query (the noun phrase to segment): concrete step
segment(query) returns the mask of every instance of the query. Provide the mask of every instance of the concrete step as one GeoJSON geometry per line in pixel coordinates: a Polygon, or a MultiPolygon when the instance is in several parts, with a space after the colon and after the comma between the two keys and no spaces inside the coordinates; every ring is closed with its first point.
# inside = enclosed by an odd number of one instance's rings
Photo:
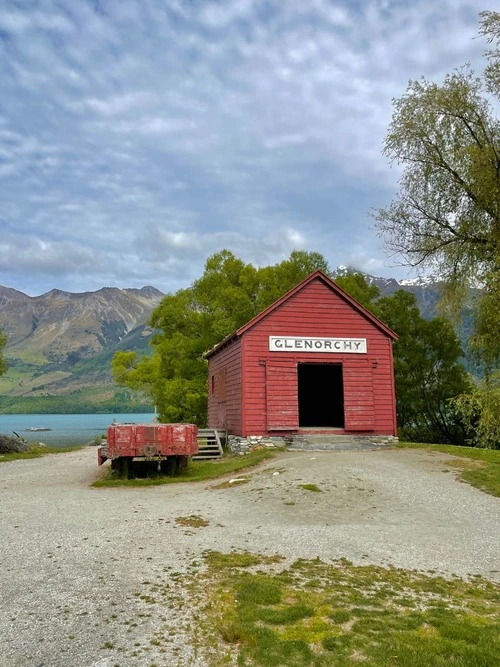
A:
{"type": "MultiPolygon", "coordinates": [[[[295,435],[290,436],[291,439],[299,441],[302,440],[310,442],[323,443],[348,442],[363,441],[371,437],[364,435],[358,435],[335,434],[336,433],[328,434],[300,433],[295,435]]],[[[376,439],[377,435],[372,437],[376,439]]]]}
{"type": "Polygon", "coordinates": [[[287,448],[288,451],[307,451],[316,452],[327,451],[331,452],[340,451],[357,451],[380,450],[386,449],[391,446],[383,443],[368,442],[359,442],[355,443],[351,442],[340,442],[333,444],[319,444],[299,443],[292,445],[287,448]]]}
{"type": "Polygon", "coordinates": [[[380,436],[329,434],[301,434],[287,438],[289,444],[288,449],[292,451],[332,451],[374,449],[386,448],[398,440],[390,436],[380,436]]]}

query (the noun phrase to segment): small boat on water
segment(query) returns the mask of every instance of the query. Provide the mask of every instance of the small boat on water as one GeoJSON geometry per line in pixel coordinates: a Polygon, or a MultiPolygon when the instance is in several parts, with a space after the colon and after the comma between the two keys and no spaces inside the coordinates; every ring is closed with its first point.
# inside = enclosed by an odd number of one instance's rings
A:
{"type": "Polygon", "coordinates": [[[31,428],[26,428],[25,431],[30,432],[50,431],[52,430],[52,429],[48,427],[29,427],[31,428]]]}

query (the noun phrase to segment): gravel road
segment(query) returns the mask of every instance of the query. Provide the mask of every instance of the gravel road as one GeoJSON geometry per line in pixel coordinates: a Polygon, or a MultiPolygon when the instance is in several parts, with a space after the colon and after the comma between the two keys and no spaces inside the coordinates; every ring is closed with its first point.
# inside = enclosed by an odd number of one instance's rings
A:
{"type": "Polygon", "coordinates": [[[0,464],[0,667],[202,667],[205,663],[190,644],[188,623],[193,624],[188,596],[182,587],[183,575],[191,572],[206,548],[227,551],[241,549],[284,556],[288,559],[319,557],[326,561],[344,557],[360,564],[380,564],[464,576],[478,574],[500,581],[500,501],[456,480],[449,456],[416,450],[395,450],[285,453],[250,474],[250,482],[221,489],[212,488],[221,482],[142,488],[90,488],[90,484],[100,473],[95,463],[96,450],[91,448],[37,459],[0,464]],[[167,604],[150,604],[145,581],[170,585],[167,604]],[[191,528],[179,525],[175,519],[198,514],[208,521],[207,527],[191,528]],[[323,492],[315,494],[299,485],[315,483],[323,492]]]}

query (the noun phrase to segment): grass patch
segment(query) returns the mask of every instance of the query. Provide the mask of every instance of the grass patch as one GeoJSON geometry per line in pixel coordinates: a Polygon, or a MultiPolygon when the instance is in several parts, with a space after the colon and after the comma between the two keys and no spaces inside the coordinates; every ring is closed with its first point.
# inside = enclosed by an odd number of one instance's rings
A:
{"type": "Polygon", "coordinates": [[[196,528],[209,526],[209,522],[202,517],[198,515],[191,515],[184,517],[177,517],[175,520],[176,523],[183,526],[195,527],[196,528]]]}
{"type": "Polygon", "coordinates": [[[300,484],[299,487],[300,488],[313,492],[319,493],[322,492],[320,488],[315,484],[300,484]]]}
{"type": "MultiPolygon", "coordinates": [[[[359,662],[374,667],[401,665],[408,667],[438,666],[483,667],[500,663],[500,586],[479,577],[474,577],[473,583],[456,578],[449,580],[416,572],[373,566],[355,566],[343,559],[332,565],[315,561],[299,560],[287,569],[277,573],[266,570],[267,558],[249,552],[224,554],[212,551],[205,554],[207,573],[196,581],[208,595],[205,612],[208,623],[208,639],[213,647],[222,640],[239,665],[269,667],[348,667],[359,662]]],[[[210,664],[218,665],[219,653],[206,656],[210,664]]]]}
{"type": "Polygon", "coordinates": [[[28,451],[5,454],[0,454],[0,463],[18,460],[39,458],[49,454],[56,454],[72,452],[82,449],[82,446],[68,447],[55,448],[36,445],[31,445],[28,451]]]}
{"type": "Polygon", "coordinates": [[[233,551],[229,553],[223,553],[215,551],[205,551],[204,556],[205,562],[214,570],[222,569],[225,570],[230,570],[234,568],[247,568],[260,565],[281,563],[284,559],[282,556],[277,555],[271,556],[256,555],[247,551],[239,552],[233,551]]]}
{"type": "Polygon", "coordinates": [[[500,450],[496,450],[448,445],[438,445],[423,443],[400,442],[395,445],[399,448],[407,448],[424,449],[428,451],[440,452],[456,456],[469,461],[469,465],[465,465],[458,463],[447,463],[455,467],[463,468],[459,476],[461,480],[493,496],[500,497],[500,450]]]}
{"type": "Polygon", "coordinates": [[[274,458],[277,453],[266,449],[259,449],[242,456],[228,456],[220,460],[208,461],[191,461],[187,469],[183,470],[176,476],[172,477],[153,473],[152,477],[132,479],[121,479],[116,477],[110,468],[102,478],[93,482],[92,486],[97,487],[132,486],[151,486],[187,482],[199,482],[217,478],[258,465],[268,459],[274,458]]]}

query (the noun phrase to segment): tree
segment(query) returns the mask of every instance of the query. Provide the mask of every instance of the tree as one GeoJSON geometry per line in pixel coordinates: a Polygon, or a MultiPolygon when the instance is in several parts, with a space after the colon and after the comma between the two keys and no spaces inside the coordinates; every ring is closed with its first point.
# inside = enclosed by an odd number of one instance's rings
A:
{"type": "Polygon", "coordinates": [[[285,293],[314,271],[318,269],[329,275],[330,270],[327,261],[320,253],[294,250],[288,259],[276,265],[262,268],[259,271],[259,280],[260,284],[256,304],[257,312],[259,312],[277,300],[285,293]]]}
{"type": "Polygon", "coordinates": [[[500,13],[492,11],[484,11],[480,13],[481,19],[480,34],[484,36],[492,47],[485,52],[488,63],[485,73],[485,79],[488,91],[498,96],[500,92],[500,13]]]}
{"type": "Polygon", "coordinates": [[[472,386],[465,370],[459,361],[463,351],[448,319],[439,317],[428,320],[423,319],[416,304],[415,296],[400,289],[394,295],[380,299],[376,302],[375,309],[378,316],[399,335],[399,340],[394,343],[394,361],[398,425],[404,437],[424,441],[464,444],[464,431],[458,422],[451,399],[469,391],[472,386]]]}
{"type": "Polygon", "coordinates": [[[458,420],[451,400],[469,390],[471,385],[464,367],[459,362],[462,352],[460,344],[449,321],[443,318],[435,318],[429,321],[422,317],[416,304],[415,296],[401,290],[391,296],[379,298],[380,291],[376,285],[370,285],[362,274],[349,274],[336,279],[336,283],[384,322],[398,334],[399,340],[393,344],[398,426],[403,436],[418,440],[464,444],[464,430],[458,420]]]}
{"type": "Polygon", "coordinates": [[[379,232],[395,254],[401,257],[404,263],[414,267],[433,266],[447,283],[445,302],[458,312],[471,285],[483,287],[482,296],[476,312],[475,334],[472,341],[489,369],[500,361],[500,190],[500,123],[486,93],[500,98],[500,14],[496,12],[482,12],[480,33],[487,38],[491,48],[486,52],[488,64],[482,78],[476,76],[468,66],[447,75],[441,85],[425,80],[410,81],[406,93],[394,102],[393,117],[385,143],[384,154],[403,167],[399,193],[388,208],[379,210],[375,216],[379,232]]]}
{"type": "Polygon", "coordinates": [[[3,351],[6,345],[7,341],[7,337],[5,333],[0,329],[0,376],[6,372],[7,368],[7,364],[5,360],[3,355],[3,351]]]}
{"type": "Polygon", "coordinates": [[[369,284],[361,273],[348,273],[347,275],[337,277],[334,282],[367,309],[373,312],[375,308],[373,304],[374,300],[380,296],[380,291],[376,284],[369,284]]]}
{"type": "Polygon", "coordinates": [[[207,362],[203,359],[203,354],[263,310],[317,268],[329,272],[326,260],[318,253],[293,251],[288,259],[276,265],[260,269],[245,263],[227,249],[208,257],[203,275],[188,288],[166,296],[152,314],[150,323],[156,332],[152,338],[153,356],[140,358],[133,352],[118,352],[113,356],[112,367],[114,379],[118,383],[146,393],[156,405],[161,422],[193,422],[202,427],[206,422],[207,398],[207,362]]]}
{"type": "Polygon", "coordinates": [[[453,401],[453,407],[465,427],[467,441],[469,445],[500,449],[500,372],[496,371],[486,377],[475,385],[471,392],[457,396],[453,401]]]}

